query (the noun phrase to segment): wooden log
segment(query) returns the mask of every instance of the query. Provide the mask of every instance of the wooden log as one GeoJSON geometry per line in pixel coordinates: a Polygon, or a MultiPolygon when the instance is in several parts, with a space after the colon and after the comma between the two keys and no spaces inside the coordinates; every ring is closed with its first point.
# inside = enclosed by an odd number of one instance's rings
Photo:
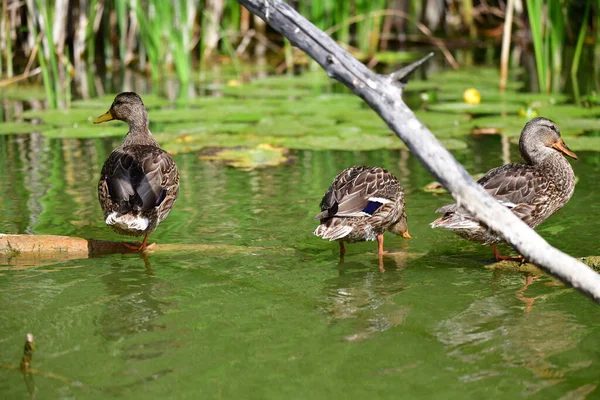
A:
{"type": "Polygon", "coordinates": [[[251,12],[264,20],[274,29],[289,39],[291,43],[303,50],[325,69],[328,75],[344,84],[373,108],[419,160],[453,196],[457,203],[461,204],[474,216],[513,245],[525,258],[600,303],[600,275],[579,261],[554,248],[516,216],[487,193],[473,180],[467,172],[441,144],[426,126],[421,123],[402,99],[402,90],[406,83],[408,75],[420,64],[416,63],[389,75],[380,75],[373,72],[340,47],[336,42],[298,13],[288,4],[280,0],[237,0],[251,12]]]}
{"type": "MultiPolygon", "coordinates": [[[[0,267],[0,271],[5,270],[26,269],[27,267],[43,265],[59,261],[88,258],[102,255],[118,253],[136,253],[138,251],[126,248],[122,242],[97,240],[74,237],[51,235],[0,234],[0,263],[9,267],[0,267]]],[[[293,252],[292,248],[278,247],[267,247],[241,246],[217,244],[156,244],[147,250],[147,252],[201,253],[224,254],[231,254],[274,253],[283,254],[293,252]]]]}

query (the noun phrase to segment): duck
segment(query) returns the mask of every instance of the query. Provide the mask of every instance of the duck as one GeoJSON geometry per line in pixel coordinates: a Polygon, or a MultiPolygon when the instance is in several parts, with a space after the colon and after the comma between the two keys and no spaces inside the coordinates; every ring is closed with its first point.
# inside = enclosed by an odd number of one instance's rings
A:
{"type": "MultiPolygon", "coordinates": [[[[490,170],[477,182],[500,203],[509,209],[529,226],[535,228],[565,205],[574,193],[575,176],[571,165],[565,156],[577,159],[576,154],[567,146],[562,138],[558,127],[552,120],[542,117],[537,117],[526,123],[519,137],[519,150],[524,162],[507,164],[490,170]]],[[[441,207],[435,212],[443,215],[431,223],[431,228],[443,228],[451,231],[468,240],[491,246],[496,261],[520,259],[524,260],[522,256],[515,257],[501,254],[495,245],[506,241],[502,237],[492,231],[457,204],[453,203],[441,207]]]]}
{"type": "Polygon", "coordinates": [[[408,229],[405,207],[404,190],[396,177],[384,168],[364,166],[352,166],[342,171],[337,175],[321,200],[320,207],[321,211],[314,218],[319,219],[320,223],[313,232],[318,237],[339,243],[340,257],[345,256],[345,243],[378,240],[378,252],[380,256],[386,253],[383,248],[384,240],[384,232],[388,231],[406,238],[411,238],[408,229]]]}
{"type": "Polygon", "coordinates": [[[124,247],[135,250],[143,251],[152,246],[147,244],[148,237],[169,214],[178,196],[179,190],[179,171],[171,155],[162,149],[149,130],[149,121],[147,111],[140,96],[133,92],[124,92],[117,95],[108,111],[92,122],[96,124],[117,119],[128,123],[129,129],[121,145],[113,150],[103,165],[98,186],[98,199],[104,215],[105,223],[120,235],[140,237],[144,236],[142,243],[131,244],[123,242],[124,247]]]}

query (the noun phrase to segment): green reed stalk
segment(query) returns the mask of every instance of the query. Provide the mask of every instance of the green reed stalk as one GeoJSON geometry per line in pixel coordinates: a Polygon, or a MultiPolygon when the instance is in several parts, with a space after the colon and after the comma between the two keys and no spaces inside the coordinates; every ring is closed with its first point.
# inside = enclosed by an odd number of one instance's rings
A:
{"type": "Polygon", "coordinates": [[[336,0],[322,0],[323,2],[323,8],[324,16],[323,21],[324,27],[328,28],[330,27],[335,23],[333,18],[336,0]]]}
{"type": "Polygon", "coordinates": [[[463,12],[463,17],[467,26],[469,30],[469,35],[471,39],[476,38],[476,27],[474,23],[473,14],[473,7],[472,0],[462,0],[461,4],[463,12]]]}
{"type": "Polygon", "coordinates": [[[71,72],[74,68],[69,59],[69,55],[70,53],[68,45],[65,45],[64,53],[63,58],[66,63],[65,67],[66,73],[64,92],[65,92],[65,107],[70,109],[71,103],[71,87],[72,81],[71,76],[71,72]]]}
{"type": "Polygon", "coordinates": [[[99,0],[91,0],[89,5],[88,16],[88,24],[86,28],[86,42],[87,61],[90,65],[94,62],[96,41],[94,29],[94,23],[97,13],[99,5],[99,0]]]}
{"type": "Polygon", "coordinates": [[[550,41],[549,48],[551,51],[551,65],[553,77],[552,82],[552,90],[556,92],[560,91],[560,77],[562,70],[563,59],[562,61],[565,38],[566,40],[566,24],[565,26],[566,17],[561,0],[548,0],[548,15],[550,22],[550,41]]]}
{"type": "Polygon", "coordinates": [[[596,29],[594,55],[594,59],[597,62],[592,63],[594,72],[593,76],[594,82],[594,86],[598,92],[600,89],[600,85],[599,81],[600,73],[599,74],[600,67],[597,61],[600,60],[600,4],[596,4],[595,14],[596,16],[596,29]]]}
{"type": "MultiPolygon", "coordinates": [[[[176,0],[175,15],[171,15],[171,21],[180,29],[174,29],[170,26],[165,26],[165,30],[169,33],[174,59],[175,66],[179,80],[185,84],[189,82],[191,77],[191,63],[190,54],[188,50],[192,28],[188,27],[188,10],[186,0],[179,0],[179,2],[176,0]]],[[[165,4],[164,0],[162,3],[165,4]]]]}
{"type": "Polygon", "coordinates": [[[532,35],[538,79],[539,89],[541,91],[546,91],[546,74],[547,66],[544,59],[543,27],[542,20],[543,22],[543,0],[526,0],[527,7],[532,35]]]}
{"type": "MultiPolygon", "coordinates": [[[[364,53],[367,53],[369,49],[369,44],[370,42],[369,38],[372,30],[373,22],[372,18],[366,18],[356,24],[356,36],[355,41],[360,51],[364,53]]],[[[370,11],[371,0],[356,0],[356,14],[368,14],[370,11]]]]}
{"type": "Polygon", "coordinates": [[[337,34],[338,41],[342,43],[349,44],[350,40],[350,24],[348,24],[348,21],[351,16],[351,1],[342,1],[336,3],[336,11],[335,24],[341,24],[341,27],[337,34]]]}
{"type": "MultiPolygon", "coordinates": [[[[6,73],[7,77],[13,77],[13,64],[12,43],[10,33],[10,27],[9,20],[7,12],[7,0],[2,0],[2,18],[3,22],[4,30],[3,34],[6,41],[6,51],[5,55],[6,59],[6,73]]],[[[0,55],[0,75],[2,72],[2,58],[0,55]]]]}
{"type": "MultiPolygon", "coordinates": [[[[324,18],[325,18],[325,6],[324,4],[325,0],[312,0],[310,3],[310,10],[311,22],[321,29],[326,29],[324,18]]],[[[308,1],[305,2],[308,3],[308,1]]]]}
{"type": "Polygon", "coordinates": [[[236,1],[234,2],[230,2],[225,6],[229,8],[227,15],[229,15],[229,26],[226,28],[232,32],[239,31],[240,27],[241,12],[239,3],[236,1]]]}
{"type": "MultiPolygon", "coordinates": [[[[422,0],[411,0],[410,5],[410,13],[412,20],[417,22],[421,21],[423,12],[423,5],[424,5],[422,0]]],[[[413,33],[418,31],[416,24],[407,24],[406,30],[413,33]]]]}
{"type": "Polygon", "coordinates": [[[34,4],[28,3],[32,7],[28,7],[29,17],[33,22],[31,26],[36,39],[36,44],[38,48],[38,61],[42,70],[42,75],[44,86],[50,107],[57,108],[60,102],[60,88],[57,61],[52,36],[50,29],[50,17],[45,3],[40,0],[36,0],[37,10],[43,18],[44,24],[44,35],[47,41],[50,61],[46,60],[43,41],[38,33],[37,27],[36,10],[32,9],[34,4]]]}
{"type": "Polygon", "coordinates": [[[8,24],[8,19],[5,24],[6,32],[6,56],[7,60],[6,63],[6,68],[7,76],[11,78],[14,74],[13,67],[13,60],[12,41],[10,35],[10,30],[8,24]]]}
{"type": "MultiPolygon", "coordinates": [[[[373,17],[373,24],[370,33],[369,37],[369,41],[368,54],[373,56],[378,50],[381,37],[383,17],[379,16],[373,17]]],[[[372,0],[373,7],[372,12],[373,12],[385,9],[386,4],[386,0],[372,0]]]]}
{"type": "Polygon", "coordinates": [[[58,102],[54,92],[49,68],[45,58],[40,36],[37,31],[36,25],[34,22],[32,25],[33,33],[36,38],[37,54],[38,61],[42,72],[42,79],[44,87],[50,108],[57,108],[58,102]]]}
{"type": "Polygon", "coordinates": [[[141,44],[146,48],[148,58],[151,68],[151,78],[155,85],[159,82],[160,74],[159,69],[161,65],[161,61],[165,60],[161,57],[160,46],[160,33],[156,28],[155,24],[147,16],[148,13],[144,10],[141,0],[137,0],[136,7],[136,14],[139,23],[141,44]]]}
{"type": "Polygon", "coordinates": [[[581,57],[583,46],[587,28],[587,24],[590,10],[591,2],[590,0],[586,0],[584,14],[576,45],[570,72],[573,84],[573,88],[575,100],[576,104],[580,104],[580,96],[578,83],[577,76],[579,64],[581,57]]]}
{"type": "Polygon", "coordinates": [[[115,1],[115,9],[117,17],[117,23],[119,34],[119,57],[122,63],[125,63],[126,53],[127,27],[127,18],[128,20],[127,11],[127,5],[126,1],[120,0],[122,1],[115,1]]]}

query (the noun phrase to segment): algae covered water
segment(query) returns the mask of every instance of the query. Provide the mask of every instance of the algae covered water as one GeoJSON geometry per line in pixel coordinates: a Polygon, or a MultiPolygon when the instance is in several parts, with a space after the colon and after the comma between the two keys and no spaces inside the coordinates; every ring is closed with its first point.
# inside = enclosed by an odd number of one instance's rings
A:
{"type": "MultiPolygon", "coordinates": [[[[557,398],[574,399],[597,398],[600,325],[596,304],[538,271],[511,272],[494,263],[490,249],[429,226],[438,207],[451,201],[449,194],[429,189],[433,178],[380,120],[355,97],[327,81],[325,73],[276,78],[213,86],[214,95],[174,100],[142,94],[156,139],[174,156],[180,171],[181,192],[172,213],[149,238],[161,244],[180,244],[183,250],[111,255],[87,259],[2,257],[0,264],[0,395],[7,399],[45,398],[126,399],[144,398],[269,399],[292,398],[470,399],[557,398]],[[374,242],[348,245],[344,261],[338,259],[338,245],[312,236],[321,197],[339,170],[358,164],[383,166],[398,176],[405,189],[410,241],[386,233],[385,248],[391,252],[379,263],[374,242]],[[25,336],[30,331],[36,339],[30,375],[19,372],[25,336]]],[[[523,93],[516,78],[505,95],[497,92],[497,71],[482,68],[433,74],[429,80],[410,82],[406,96],[419,116],[473,175],[519,158],[516,141],[523,124],[535,114],[556,120],[565,140],[580,158],[572,162],[578,181],[572,200],[537,229],[551,244],[576,257],[600,255],[596,178],[600,172],[600,142],[597,108],[573,107],[565,96],[523,93]],[[460,97],[468,85],[478,88],[483,99],[480,105],[465,104],[460,97]],[[498,135],[471,135],[483,127],[498,135]]],[[[127,130],[122,122],[93,126],[90,121],[108,109],[114,95],[74,102],[70,110],[52,111],[39,108],[44,93],[5,90],[2,94],[4,124],[0,124],[0,233],[57,234],[109,240],[121,239],[105,225],[95,192],[101,166],[127,130]]]]}
{"type": "MultiPolygon", "coordinates": [[[[6,261],[0,271],[1,316],[0,391],[6,398],[82,398],[460,398],[592,398],[597,391],[598,339],[600,328],[596,304],[548,277],[493,268],[491,250],[429,227],[435,208],[451,200],[447,194],[433,194],[422,190],[432,179],[412,154],[402,150],[356,151],[292,151],[290,161],[278,167],[245,171],[202,160],[194,153],[174,155],[182,176],[180,197],[170,216],[150,238],[156,242],[212,246],[189,252],[111,255],[97,258],[22,265],[6,261]],[[379,271],[374,242],[351,245],[343,262],[338,261],[337,245],[312,236],[319,200],[336,172],[352,164],[383,165],[397,175],[405,188],[412,241],[386,234],[385,273],[379,271]],[[38,372],[27,378],[9,367],[19,365],[25,333],[32,332],[37,342],[32,364],[38,372]]],[[[100,166],[117,139],[52,139],[31,135],[1,137],[3,205],[0,216],[2,232],[62,234],[109,239],[118,239],[103,223],[94,188],[100,166]]],[[[572,201],[538,229],[552,244],[577,257],[598,254],[598,228],[589,217],[598,211],[593,190],[600,165],[600,154],[580,151],[580,160],[572,163],[579,180],[572,201]]],[[[502,140],[494,136],[466,140],[468,149],[455,152],[471,173],[479,173],[502,163],[502,140]]],[[[510,160],[518,160],[518,146],[508,145],[510,160]]]]}

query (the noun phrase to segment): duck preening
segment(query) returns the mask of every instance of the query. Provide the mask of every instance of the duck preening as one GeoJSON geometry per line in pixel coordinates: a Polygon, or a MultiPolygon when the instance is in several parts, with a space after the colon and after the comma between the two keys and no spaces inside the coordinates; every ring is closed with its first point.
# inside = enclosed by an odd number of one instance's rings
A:
{"type": "Polygon", "coordinates": [[[377,167],[353,166],[339,173],[325,194],[320,204],[321,212],[314,217],[320,220],[320,225],[315,229],[314,234],[325,239],[339,242],[341,257],[345,252],[344,242],[378,241],[378,254],[384,254],[383,245],[384,239],[382,234],[386,231],[401,235],[405,238],[411,237],[408,232],[403,189],[395,176],[383,168],[377,167]]]}
{"type": "MultiPolygon", "coordinates": [[[[555,123],[547,118],[538,117],[529,121],[522,130],[519,142],[519,147],[524,163],[509,164],[489,170],[478,182],[486,191],[531,227],[536,227],[566,204],[574,192],[575,176],[571,166],[563,154],[577,160],[577,156],[565,144],[555,123]]],[[[463,208],[454,203],[443,206],[435,212],[445,214],[431,223],[432,228],[439,227],[453,231],[464,238],[491,246],[497,260],[516,258],[500,254],[495,244],[503,242],[503,238],[492,231],[472,216],[463,208]]]]}
{"type": "Polygon", "coordinates": [[[179,176],[177,167],[172,157],[161,148],[150,132],[147,112],[140,96],[132,92],[125,92],[116,96],[109,110],[92,122],[99,123],[116,119],[127,122],[129,126],[129,130],[120,146],[113,150],[103,166],[98,187],[99,201],[104,214],[106,224],[111,226],[118,234],[132,236],[144,236],[143,242],[133,246],[127,243],[123,243],[126,247],[138,250],[144,250],[148,247],[147,243],[148,235],[167,217],[173,206],[179,191],[179,176]]]}

